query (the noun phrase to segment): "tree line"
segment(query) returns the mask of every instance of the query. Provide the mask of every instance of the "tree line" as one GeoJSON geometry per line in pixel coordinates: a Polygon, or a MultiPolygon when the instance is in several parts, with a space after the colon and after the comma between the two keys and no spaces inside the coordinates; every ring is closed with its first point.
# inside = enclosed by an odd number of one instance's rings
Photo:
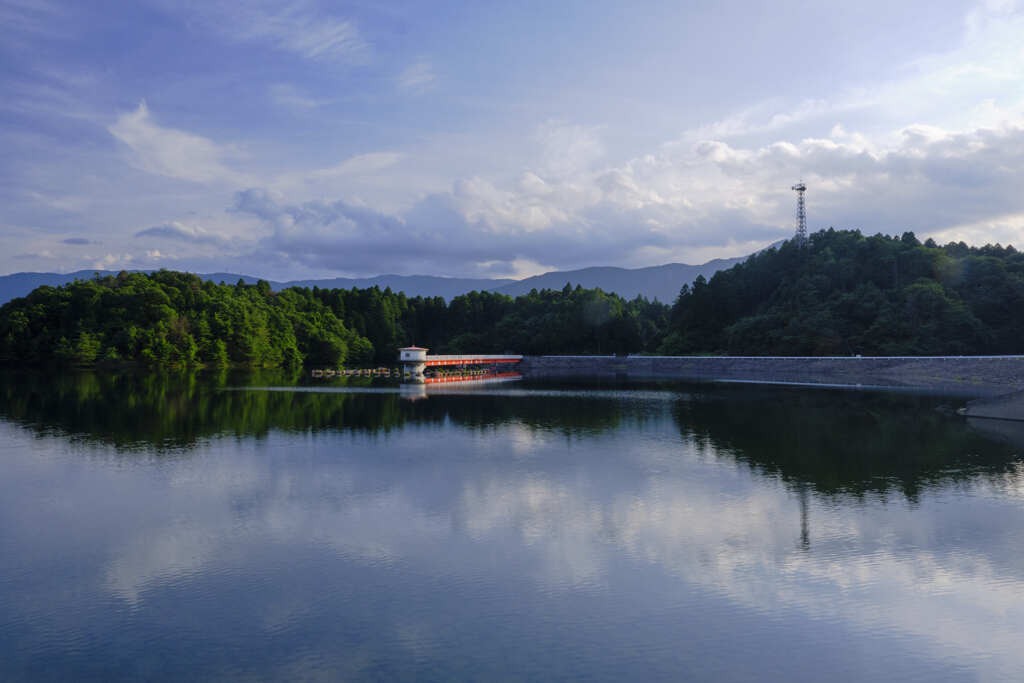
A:
{"type": "MultiPolygon", "coordinates": [[[[138,371],[133,368],[95,370],[72,368],[60,373],[42,373],[0,366],[0,417],[38,434],[71,436],[75,441],[114,446],[119,452],[174,450],[180,456],[215,437],[263,437],[273,430],[299,433],[335,431],[343,424],[345,431],[384,434],[408,424],[441,425],[451,422],[465,429],[493,431],[495,425],[510,424],[530,430],[553,430],[568,436],[614,429],[623,417],[620,405],[614,401],[573,402],[550,397],[542,402],[528,396],[478,395],[471,401],[451,400],[407,401],[395,393],[377,393],[369,396],[346,393],[243,391],[219,391],[225,387],[317,384],[301,369],[228,369],[156,368],[138,371]]],[[[345,377],[346,386],[370,386],[371,378],[345,377]]]]}
{"type": "Polygon", "coordinates": [[[123,272],[55,287],[43,286],[0,307],[0,361],[25,363],[58,361],[82,366],[129,361],[161,366],[354,367],[393,363],[399,347],[415,343],[439,353],[607,354],[637,353],[751,355],[950,355],[1016,354],[1024,351],[1024,256],[1011,246],[921,243],[910,231],[898,237],[830,229],[813,233],[803,245],[792,240],[754,255],[734,267],[683,285],[673,307],[640,297],[628,301],[610,292],[567,285],[561,290],[535,290],[518,298],[480,290],[446,300],[440,297],[411,297],[381,288],[351,289],[290,288],[275,293],[265,281],[253,285],[204,282],[196,275],[164,270],[148,274],[123,272]]]}
{"type": "Polygon", "coordinates": [[[976,248],[961,242],[940,246],[930,239],[922,244],[911,231],[897,237],[881,235],[865,236],[855,230],[829,229],[812,234],[803,246],[792,239],[776,249],[764,250],[731,269],[717,272],[709,281],[699,276],[691,286],[684,285],[672,309],[670,326],[660,352],[671,354],[711,353],[736,355],[952,355],[1018,354],[1024,352],[1024,255],[1009,246],[992,245],[976,248]]]}
{"type": "Polygon", "coordinates": [[[597,289],[571,288],[536,291],[516,298],[489,292],[471,292],[447,302],[442,297],[409,297],[386,288],[347,289],[291,288],[274,293],[266,282],[229,284],[206,282],[192,274],[163,270],[148,274],[123,272],[55,287],[43,286],[0,307],[0,362],[63,362],[82,366],[130,361],[154,365],[284,367],[311,365],[330,367],[393,363],[399,347],[413,343],[431,348],[434,353],[632,353],[656,350],[668,323],[669,307],[641,298],[629,301],[597,289]]]}

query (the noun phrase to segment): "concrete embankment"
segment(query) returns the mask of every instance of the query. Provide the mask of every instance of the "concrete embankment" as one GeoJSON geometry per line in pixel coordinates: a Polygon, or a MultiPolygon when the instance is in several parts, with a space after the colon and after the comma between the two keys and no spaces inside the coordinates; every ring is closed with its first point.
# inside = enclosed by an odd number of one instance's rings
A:
{"type": "MultiPolygon", "coordinates": [[[[994,397],[1024,390],[1024,356],[920,357],[725,357],[583,356],[529,356],[520,365],[521,372],[528,377],[658,378],[701,381],[761,382],[856,385],[928,390],[954,393],[966,397],[994,397]]],[[[1024,411],[1023,398],[1017,408],[1024,411]]]]}

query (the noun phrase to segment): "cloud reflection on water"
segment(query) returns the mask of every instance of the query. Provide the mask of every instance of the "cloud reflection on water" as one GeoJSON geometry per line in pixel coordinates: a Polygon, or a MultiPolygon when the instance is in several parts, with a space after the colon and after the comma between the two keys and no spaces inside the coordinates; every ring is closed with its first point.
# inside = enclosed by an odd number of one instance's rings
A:
{"type": "MultiPolygon", "coordinates": [[[[37,538],[39,566],[75,533],[95,549],[79,560],[100,564],[80,574],[84,593],[96,574],[106,590],[135,610],[145,611],[163,593],[187,586],[210,599],[225,579],[247,586],[276,586],[251,607],[269,632],[298,628],[320,610],[345,612],[357,598],[354,585],[334,586],[332,567],[366,577],[361,568],[409,579],[411,587],[384,583],[404,601],[423,600],[417,588],[439,581],[497,601],[526,590],[561,600],[585,595],[613,605],[632,596],[664,594],[666,611],[690,592],[772,620],[834,623],[868,640],[881,636],[891,640],[887,647],[969,667],[983,679],[1005,677],[1024,668],[1019,642],[1024,639],[1024,611],[1023,470],[1014,459],[994,470],[971,471],[970,460],[959,463],[962,473],[926,477],[908,498],[886,489],[843,487],[812,492],[806,509],[810,546],[802,547],[800,493],[778,453],[770,462],[739,440],[720,445],[715,429],[680,421],[678,404],[610,399],[597,413],[617,412],[616,429],[602,431],[560,420],[548,407],[483,423],[463,413],[472,397],[445,398],[450,422],[409,421],[386,434],[340,430],[299,433],[271,428],[263,437],[210,437],[188,457],[124,460],[111,445],[81,444],[69,450],[65,436],[37,437],[24,427],[3,424],[9,466],[3,507],[29,525],[55,520],[48,507],[8,493],[41,477],[51,483],[53,500],[103,519],[133,516],[134,524],[94,525],[65,515],[37,538]],[[326,595],[288,586],[290,573],[323,580],[326,595]],[[74,476],[59,474],[70,463],[74,476]]],[[[395,608],[378,615],[402,646],[431,657],[444,636],[429,608],[413,613],[395,608]]]]}

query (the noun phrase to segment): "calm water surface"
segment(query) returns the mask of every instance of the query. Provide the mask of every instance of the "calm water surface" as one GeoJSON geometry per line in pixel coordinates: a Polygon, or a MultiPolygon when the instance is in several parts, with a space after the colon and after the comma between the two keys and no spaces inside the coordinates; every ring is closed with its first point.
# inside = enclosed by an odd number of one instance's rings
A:
{"type": "Polygon", "coordinates": [[[958,401],[928,396],[788,388],[699,385],[561,385],[521,383],[416,396],[393,388],[309,384],[278,376],[48,375],[0,374],[0,680],[242,679],[277,680],[451,679],[1020,681],[1024,672],[1024,429],[1013,423],[968,421],[937,409],[958,401]]]}

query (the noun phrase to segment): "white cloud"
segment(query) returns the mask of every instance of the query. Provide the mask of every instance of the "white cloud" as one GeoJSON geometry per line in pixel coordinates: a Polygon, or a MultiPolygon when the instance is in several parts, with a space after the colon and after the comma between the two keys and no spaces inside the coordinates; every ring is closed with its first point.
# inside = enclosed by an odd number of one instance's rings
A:
{"type": "Polygon", "coordinates": [[[709,139],[724,140],[751,135],[763,143],[767,135],[799,136],[809,126],[837,120],[851,121],[854,128],[870,127],[870,139],[879,144],[889,144],[892,132],[912,122],[963,132],[995,126],[1004,121],[1017,119],[1024,115],[1024,51],[1019,37],[1024,33],[1024,15],[1019,2],[997,0],[978,4],[964,19],[964,41],[942,52],[925,56],[903,64],[896,64],[874,83],[838,84],[835,90],[826,96],[794,102],[781,97],[754,103],[719,119],[693,128],[682,136],[681,143],[688,144],[709,139]]]}
{"type": "Polygon", "coordinates": [[[684,142],[691,143],[711,139],[726,139],[749,135],[774,133],[780,130],[823,116],[835,116],[854,109],[865,107],[869,103],[860,98],[838,103],[833,103],[822,99],[806,100],[794,106],[780,99],[764,101],[748,107],[719,120],[688,130],[684,136],[684,142]]]}
{"type": "Polygon", "coordinates": [[[132,254],[127,253],[121,254],[108,253],[93,263],[92,267],[97,270],[110,270],[130,267],[135,258],[132,254]]]}
{"type": "Polygon", "coordinates": [[[282,48],[296,52],[311,59],[351,61],[366,49],[366,45],[353,24],[347,20],[319,16],[293,7],[271,14],[256,15],[248,27],[246,37],[268,39],[282,48]]]}
{"type": "Polygon", "coordinates": [[[268,86],[268,95],[271,101],[278,106],[296,111],[310,111],[323,105],[327,101],[310,96],[296,86],[285,83],[279,83],[268,86]]]}
{"type": "Polygon", "coordinates": [[[403,90],[418,94],[422,94],[436,85],[437,76],[431,63],[424,58],[420,58],[410,65],[400,73],[397,80],[399,87],[403,90]]]}
{"type": "MultiPolygon", "coordinates": [[[[602,124],[602,109],[589,110],[584,88],[577,117],[540,106],[481,99],[473,101],[511,112],[500,128],[440,132],[426,127],[390,137],[393,122],[374,121],[368,141],[325,137],[312,162],[282,167],[284,157],[303,155],[301,136],[283,135],[269,143],[247,137],[245,150],[273,149],[264,159],[251,159],[217,136],[172,127],[145,104],[101,123],[118,142],[118,153],[100,157],[91,144],[55,146],[42,126],[7,176],[19,181],[20,212],[6,219],[23,225],[45,225],[64,236],[82,231],[76,221],[90,215],[97,228],[129,236],[140,227],[203,224],[209,234],[164,232],[163,237],[190,242],[192,255],[221,253],[215,235],[237,233],[259,221],[271,236],[262,256],[331,272],[333,263],[357,263],[366,275],[389,270],[444,273],[521,273],[541,263],[554,268],[606,264],[632,266],[740,255],[791,233],[794,195],[787,188],[801,176],[807,183],[810,228],[833,226],[894,233],[912,228],[919,236],[1022,244],[1024,204],[1012,172],[1024,163],[1021,128],[1024,124],[1024,20],[1017,2],[986,2],[965,17],[963,37],[944,52],[899,64],[874,83],[837,83],[828,91],[742,104],[688,130],[650,136],[640,149],[627,143],[647,118],[620,127],[602,124]],[[227,193],[247,188],[272,190],[277,213],[270,222],[251,213],[222,216],[227,193]],[[135,172],[121,164],[121,154],[150,177],[135,172]],[[322,160],[327,152],[337,150],[338,164],[322,160]],[[190,188],[165,182],[167,178],[194,183],[190,188]],[[447,242],[448,255],[433,245],[447,242]]],[[[350,18],[308,1],[281,7],[261,1],[242,9],[235,3],[210,1],[191,4],[188,23],[261,48],[269,47],[316,62],[278,73],[256,88],[264,103],[306,113],[344,98],[315,89],[324,67],[370,60],[371,48],[350,18]]],[[[7,79],[12,95],[0,107],[23,117],[60,116],[64,123],[90,129],[96,112],[109,112],[109,104],[83,105],[110,77],[85,63],[79,71],[38,63],[7,79]]],[[[366,70],[375,92],[351,93],[372,111],[374,97],[394,98],[396,88],[419,93],[438,84],[434,63],[412,50],[396,68],[366,70]]],[[[0,13],[43,26],[69,10],[21,0],[0,4],[0,13]]],[[[456,92],[460,76],[454,62],[443,80],[456,92]]],[[[41,242],[15,250],[38,253],[50,246],[41,242]]],[[[309,115],[302,122],[313,127],[324,117],[309,115]]]]}
{"type": "Polygon", "coordinates": [[[343,65],[365,62],[371,50],[352,21],[321,10],[314,2],[300,1],[283,4],[263,1],[242,5],[232,2],[206,2],[193,5],[193,10],[208,27],[224,34],[232,40],[263,43],[314,61],[343,65]]]}
{"type": "Polygon", "coordinates": [[[204,137],[176,129],[163,127],[154,122],[144,100],[135,111],[122,114],[107,130],[130,151],[129,160],[135,166],[146,172],[192,182],[205,183],[217,182],[240,185],[246,184],[245,176],[231,169],[225,162],[230,150],[204,137]]]}
{"type": "Polygon", "coordinates": [[[334,198],[340,195],[358,203],[363,203],[358,197],[361,191],[378,187],[378,195],[395,196],[395,182],[393,175],[396,166],[406,159],[406,154],[390,151],[381,151],[355,155],[329,167],[293,171],[280,174],[270,180],[266,185],[280,197],[288,196],[298,201],[310,198],[334,198]]]}
{"type": "Polygon", "coordinates": [[[55,258],[54,253],[47,249],[36,252],[24,252],[16,255],[14,258],[21,260],[43,259],[47,259],[47,260],[55,258]]]}
{"type": "Polygon", "coordinates": [[[597,126],[586,126],[555,121],[548,121],[537,128],[536,138],[541,148],[537,164],[539,174],[544,177],[566,178],[593,170],[594,166],[606,156],[606,149],[600,137],[601,128],[597,126]]]}
{"type": "Polygon", "coordinates": [[[4,42],[8,47],[31,45],[30,38],[65,38],[73,33],[66,20],[68,13],[56,3],[45,0],[1,0],[0,5],[0,35],[4,35],[4,42]]]}
{"type": "MultiPolygon", "coordinates": [[[[409,154],[388,150],[353,156],[331,167],[285,173],[266,181],[244,178],[226,164],[228,149],[203,137],[155,125],[144,103],[136,111],[122,116],[109,130],[132,150],[136,165],[154,173],[197,181],[221,181],[275,189],[276,195],[260,193],[262,208],[253,211],[254,191],[241,200],[235,213],[255,217],[272,233],[259,247],[299,266],[371,274],[384,269],[409,272],[513,274],[540,263],[561,267],[609,264],[636,266],[669,261],[701,262],[711,257],[748,253],[791,233],[793,198],[788,186],[801,176],[807,183],[811,229],[833,226],[896,233],[910,228],[923,237],[971,234],[985,242],[985,228],[998,224],[999,241],[1021,243],[1022,233],[1015,217],[1023,210],[1013,171],[1024,162],[1024,118],[999,118],[994,126],[965,130],[921,122],[871,135],[839,118],[823,137],[778,137],[759,143],[740,143],[740,136],[698,140],[693,130],[654,151],[619,163],[610,163],[600,127],[550,121],[535,129],[535,159],[511,181],[473,175],[454,181],[446,191],[430,193],[402,209],[381,210],[360,200],[357,191],[376,175],[383,188],[409,154]],[[301,197],[325,197],[309,203],[301,197]]],[[[216,237],[168,223],[142,232],[146,234],[217,245],[216,237]]],[[[774,113],[765,130],[781,130],[804,114],[786,117],[774,113]]],[[[985,104],[988,118],[1006,113],[992,102],[985,104]]],[[[804,108],[815,113],[831,110],[817,104],[804,108]]]]}
{"type": "MultiPolygon", "coordinates": [[[[455,182],[448,191],[429,195],[405,211],[386,213],[345,201],[294,203],[260,193],[259,209],[253,210],[250,200],[240,201],[239,210],[272,226],[273,237],[264,246],[308,265],[357,269],[375,262],[412,272],[493,272],[500,262],[508,274],[521,270],[514,263],[543,263],[565,268],[608,263],[637,266],[669,261],[701,262],[715,256],[747,254],[792,232],[794,197],[789,186],[802,176],[808,186],[809,223],[812,230],[831,226],[894,234],[913,229],[919,236],[955,234],[958,225],[985,243],[984,228],[999,224],[998,240],[1021,243],[1023,235],[1017,217],[1023,210],[1016,171],[1024,162],[1024,122],[961,133],[936,126],[910,125],[885,137],[892,142],[882,145],[838,124],[827,137],[777,141],[759,146],[740,146],[717,140],[675,144],[616,166],[602,167],[600,150],[591,130],[559,125],[549,137],[568,160],[562,168],[527,170],[505,185],[475,175],[455,182]]],[[[356,158],[345,164],[374,166],[377,159],[356,158]]]]}
{"type": "Polygon", "coordinates": [[[376,152],[357,155],[349,158],[332,167],[312,170],[305,175],[309,178],[313,179],[336,178],[356,174],[370,173],[390,168],[400,161],[403,157],[402,153],[390,152],[376,152]]]}
{"type": "Polygon", "coordinates": [[[90,74],[39,68],[27,76],[15,76],[4,80],[5,97],[0,102],[0,111],[6,111],[34,118],[44,118],[53,117],[91,124],[101,124],[103,117],[88,102],[88,90],[95,86],[94,77],[90,74]]]}
{"type": "Polygon", "coordinates": [[[959,224],[930,234],[931,237],[940,243],[957,242],[963,241],[968,244],[977,245],[989,243],[1013,244],[1017,246],[1024,244],[1024,212],[996,216],[977,222],[959,224]]]}

